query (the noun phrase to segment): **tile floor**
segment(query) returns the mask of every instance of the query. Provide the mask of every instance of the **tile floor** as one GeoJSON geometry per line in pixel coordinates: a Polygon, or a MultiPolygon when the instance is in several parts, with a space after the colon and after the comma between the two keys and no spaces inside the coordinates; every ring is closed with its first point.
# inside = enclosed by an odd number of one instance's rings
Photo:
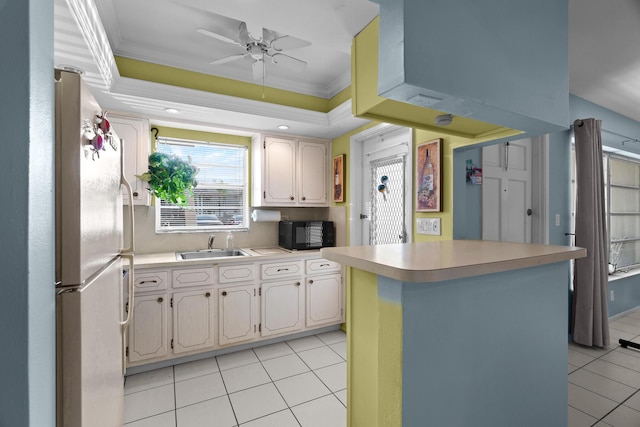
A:
{"type": "MultiPolygon", "coordinates": [[[[125,427],[346,427],[346,344],[344,332],[334,331],[157,370],[129,376],[125,385],[125,427]]],[[[640,343],[640,308],[610,322],[611,346],[602,350],[569,343],[568,355],[569,427],[640,427],[640,350],[619,347],[618,340],[622,338],[640,343]]]]}
{"type": "Polygon", "coordinates": [[[128,376],[125,383],[125,427],[346,427],[346,340],[343,331],[333,331],[165,368],[128,376]]]}
{"type": "Polygon", "coordinates": [[[569,427],[595,426],[600,427],[640,427],[640,350],[622,348],[618,343],[619,338],[633,341],[640,344],[640,308],[610,322],[611,347],[603,349],[599,349],[581,346],[573,343],[569,343],[568,366],[569,427]]]}

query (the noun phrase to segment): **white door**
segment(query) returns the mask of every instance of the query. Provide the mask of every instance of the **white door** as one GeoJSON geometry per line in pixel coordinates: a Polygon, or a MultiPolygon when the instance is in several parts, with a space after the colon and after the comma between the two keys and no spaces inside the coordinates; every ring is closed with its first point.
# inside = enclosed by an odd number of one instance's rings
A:
{"type": "Polygon", "coordinates": [[[130,362],[134,362],[168,355],[169,350],[167,329],[168,323],[168,295],[164,293],[162,294],[148,295],[140,296],[136,295],[134,302],[133,313],[133,321],[128,331],[129,343],[128,356],[130,362]]]}
{"type": "Polygon", "coordinates": [[[342,278],[341,274],[331,274],[309,277],[306,280],[306,325],[309,327],[330,323],[340,322],[343,318],[342,299],[342,278]]]}
{"type": "Polygon", "coordinates": [[[483,175],[482,186],[483,205],[482,209],[482,240],[489,240],[531,243],[532,195],[531,187],[532,173],[532,143],[530,138],[489,146],[482,148],[482,171],[483,175]]]}
{"type": "Polygon", "coordinates": [[[298,146],[298,155],[299,177],[298,198],[300,204],[311,205],[326,205],[328,198],[328,179],[327,144],[300,140],[298,146]]]}
{"type": "Polygon", "coordinates": [[[304,325],[304,288],[299,280],[294,279],[288,281],[269,283],[263,283],[261,286],[261,336],[267,336],[300,330],[304,325]]]}
{"type": "Polygon", "coordinates": [[[410,241],[411,237],[409,230],[412,209],[411,196],[411,183],[412,169],[410,152],[411,142],[411,132],[404,129],[397,131],[372,137],[363,142],[362,151],[362,186],[361,191],[362,203],[362,211],[360,215],[362,230],[362,244],[376,245],[380,244],[403,243],[410,241]]]}
{"type": "Polygon", "coordinates": [[[214,331],[216,323],[215,314],[216,310],[214,300],[214,292],[212,288],[207,288],[194,291],[182,292],[173,294],[173,337],[174,342],[173,349],[173,353],[182,353],[214,346],[214,331]]]}
{"type": "Polygon", "coordinates": [[[257,317],[256,299],[257,295],[256,286],[252,285],[241,286],[219,289],[218,292],[219,341],[220,345],[224,345],[253,339],[256,335],[257,331],[257,317]]]}
{"type": "Polygon", "coordinates": [[[297,174],[296,167],[296,141],[287,139],[269,137],[265,139],[264,146],[265,153],[263,178],[265,185],[265,193],[264,202],[279,205],[295,205],[297,201],[297,196],[296,179],[297,174]]]}

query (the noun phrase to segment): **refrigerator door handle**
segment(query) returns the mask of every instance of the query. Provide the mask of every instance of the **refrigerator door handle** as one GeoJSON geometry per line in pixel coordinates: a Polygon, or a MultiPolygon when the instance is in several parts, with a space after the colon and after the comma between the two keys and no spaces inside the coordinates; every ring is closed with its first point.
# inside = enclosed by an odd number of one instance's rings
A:
{"type": "Polygon", "coordinates": [[[127,248],[123,248],[123,252],[134,252],[134,214],[133,195],[132,188],[130,184],[127,180],[124,174],[125,161],[124,160],[124,141],[121,139],[120,161],[121,165],[121,178],[120,176],[121,185],[124,185],[127,191],[128,196],[129,200],[128,208],[129,222],[129,228],[130,246],[127,248]]]}
{"type": "MultiPolygon", "coordinates": [[[[134,308],[134,290],[135,292],[134,283],[134,254],[121,254],[121,257],[127,259],[129,264],[128,283],[128,300],[126,304],[127,309],[126,314],[126,318],[120,322],[122,338],[122,372],[124,376],[126,374],[127,358],[127,354],[126,350],[127,346],[126,333],[128,327],[132,321],[134,308]]],[[[121,308],[126,305],[121,304],[121,308]]]]}

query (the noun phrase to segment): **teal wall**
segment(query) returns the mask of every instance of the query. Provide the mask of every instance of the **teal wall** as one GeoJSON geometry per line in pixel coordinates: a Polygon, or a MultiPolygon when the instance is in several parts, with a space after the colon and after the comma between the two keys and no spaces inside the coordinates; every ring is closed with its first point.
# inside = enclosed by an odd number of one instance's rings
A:
{"type": "Polygon", "coordinates": [[[3,190],[3,207],[0,211],[0,262],[2,298],[0,302],[0,379],[0,426],[23,427],[46,427],[55,425],[55,342],[54,267],[53,96],[53,2],[49,0],[8,0],[0,1],[0,103],[0,146],[2,150],[2,165],[0,174],[3,190]]]}
{"type": "MultiPolygon", "coordinates": [[[[549,134],[549,192],[548,196],[549,210],[549,218],[555,218],[556,213],[560,215],[562,225],[556,228],[553,223],[549,224],[549,244],[566,245],[571,244],[571,239],[564,234],[570,231],[568,227],[571,220],[570,193],[570,176],[571,130],[549,134]],[[566,183],[566,185],[557,185],[557,183],[566,183]]],[[[454,153],[454,224],[453,239],[481,239],[481,188],[464,184],[464,171],[466,158],[478,158],[481,165],[481,146],[504,142],[510,139],[506,138],[485,144],[457,149],[454,153]]],[[[603,145],[640,154],[640,143],[626,142],[623,146],[622,141],[629,139],[640,139],[640,123],[571,94],[569,98],[570,120],[567,127],[577,119],[594,118],[602,120],[602,133],[603,145]]],[[[612,280],[609,284],[609,289],[614,290],[615,300],[609,302],[609,315],[612,316],[640,305],[640,275],[612,280]]],[[[517,138],[529,136],[525,134],[517,138]]]]}

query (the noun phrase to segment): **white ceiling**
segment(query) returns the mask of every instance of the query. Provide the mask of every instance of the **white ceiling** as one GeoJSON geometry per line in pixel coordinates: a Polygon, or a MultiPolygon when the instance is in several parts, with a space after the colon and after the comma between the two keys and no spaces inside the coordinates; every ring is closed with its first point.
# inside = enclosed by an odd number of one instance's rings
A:
{"type": "MultiPolygon", "coordinates": [[[[85,79],[93,85],[96,96],[104,108],[150,117],[154,123],[211,130],[231,128],[250,133],[255,130],[274,131],[277,124],[289,124],[289,133],[333,138],[367,122],[351,117],[349,103],[327,114],[183,89],[133,80],[120,77],[112,59],[114,55],[260,84],[252,77],[251,58],[211,66],[211,61],[243,52],[240,47],[200,34],[195,30],[202,28],[230,37],[229,26],[233,20],[246,22],[249,33],[259,38],[263,27],[311,42],[310,46],[282,52],[308,63],[304,72],[294,72],[285,65],[266,62],[267,71],[264,85],[329,99],[350,84],[350,52],[352,39],[378,12],[377,4],[363,0],[55,0],[55,61],[57,66],[72,65],[86,70],[85,79]],[[163,110],[167,107],[177,107],[181,112],[174,116],[163,110]],[[94,33],[94,43],[82,36],[94,33]]],[[[569,72],[570,92],[640,122],[640,3],[636,0],[569,0],[570,27],[569,44],[569,72]]]]}

